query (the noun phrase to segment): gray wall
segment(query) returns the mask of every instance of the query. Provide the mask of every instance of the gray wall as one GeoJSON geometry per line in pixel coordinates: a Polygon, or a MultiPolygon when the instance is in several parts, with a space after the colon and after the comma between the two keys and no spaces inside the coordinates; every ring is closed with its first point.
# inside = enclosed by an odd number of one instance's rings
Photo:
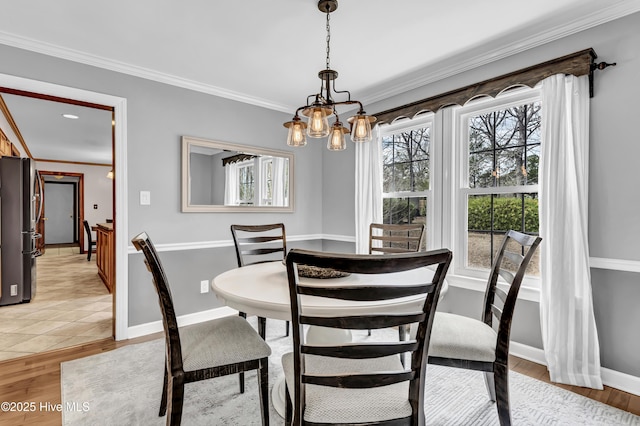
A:
{"type": "Polygon", "coordinates": [[[199,205],[206,205],[217,204],[213,202],[213,181],[214,183],[212,164],[212,156],[203,154],[190,153],[190,178],[191,182],[190,193],[190,204],[199,205]]]}
{"type": "MultiPolygon", "coordinates": [[[[595,73],[595,94],[591,100],[589,221],[590,255],[594,257],[640,261],[640,223],[638,216],[640,201],[635,174],[640,153],[637,125],[640,114],[640,84],[637,77],[640,66],[640,13],[629,16],[496,62],[367,106],[367,112],[373,113],[422,99],[591,47],[599,56],[598,61],[617,62],[617,66],[595,73]]],[[[640,275],[636,273],[592,269],[592,282],[595,314],[600,339],[602,367],[640,377],[640,341],[637,337],[637,331],[640,327],[640,309],[636,306],[640,296],[640,275]]],[[[352,221],[338,220],[355,216],[352,191],[354,175],[353,167],[354,155],[353,144],[349,143],[345,156],[339,158],[328,152],[324,153],[323,176],[325,183],[323,197],[333,202],[324,204],[323,229],[324,234],[356,234],[352,221]]],[[[519,301],[512,332],[512,340],[542,349],[538,303],[519,301]]],[[[442,309],[477,316],[474,310],[481,302],[483,294],[453,287],[443,301],[442,309]]]]}

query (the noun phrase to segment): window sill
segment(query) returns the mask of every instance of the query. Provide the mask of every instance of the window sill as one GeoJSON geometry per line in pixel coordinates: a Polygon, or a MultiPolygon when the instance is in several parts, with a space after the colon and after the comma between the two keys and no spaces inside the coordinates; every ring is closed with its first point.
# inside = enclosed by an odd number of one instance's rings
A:
{"type": "MultiPolygon", "coordinates": [[[[482,293],[486,292],[487,280],[452,274],[447,274],[446,280],[449,286],[475,291],[482,293]]],[[[529,301],[539,303],[540,299],[540,289],[535,287],[528,286],[523,282],[518,297],[520,299],[529,301]]]]}

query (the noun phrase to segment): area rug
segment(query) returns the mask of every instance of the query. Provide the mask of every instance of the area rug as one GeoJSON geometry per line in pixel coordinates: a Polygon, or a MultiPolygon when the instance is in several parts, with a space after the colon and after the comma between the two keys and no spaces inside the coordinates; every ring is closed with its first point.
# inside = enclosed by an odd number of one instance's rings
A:
{"type": "MultiPolygon", "coordinates": [[[[62,363],[62,379],[63,425],[165,425],[167,419],[158,417],[164,361],[164,340],[154,340],[149,342],[127,346],[105,353],[62,363]]],[[[512,415],[513,425],[640,425],[640,417],[514,372],[510,372],[512,415]]],[[[427,425],[499,425],[495,404],[489,402],[482,373],[429,365],[427,373],[425,409],[427,425]]],[[[234,375],[186,385],[182,425],[261,425],[256,373],[246,373],[246,393],[238,393],[238,377],[234,375]]],[[[291,339],[284,336],[284,322],[268,320],[267,340],[273,351],[270,361],[270,379],[271,385],[281,373],[280,356],[290,350],[291,339]]],[[[354,333],[354,339],[384,340],[385,336],[396,337],[398,331],[376,330],[368,338],[366,331],[354,333]]],[[[283,420],[271,406],[271,424],[285,424],[283,420]]]]}

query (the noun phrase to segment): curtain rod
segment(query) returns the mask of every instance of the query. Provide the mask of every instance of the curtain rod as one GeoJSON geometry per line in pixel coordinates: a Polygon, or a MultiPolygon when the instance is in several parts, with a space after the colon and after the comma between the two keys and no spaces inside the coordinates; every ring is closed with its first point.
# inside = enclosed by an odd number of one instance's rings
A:
{"type": "Polygon", "coordinates": [[[374,114],[377,119],[378,123],[390,123],[401,117],[412,118],[422,112],[430,111],[436,112],[443,107],[454,105],[463,105],[470,100],[479,96],[489,96],[494,97],[508,88],[519,86],[533,87],[540,81],[552,75],[560,73],[571,74],[576,76],[589,75],[590,87],[590,96],[593,97],[593,70],[602,70],[617,63],[595,62],[597,56],[594,49],[590,48],[509,73],[477,83],[424,99],[390,109],[374,114]]]}

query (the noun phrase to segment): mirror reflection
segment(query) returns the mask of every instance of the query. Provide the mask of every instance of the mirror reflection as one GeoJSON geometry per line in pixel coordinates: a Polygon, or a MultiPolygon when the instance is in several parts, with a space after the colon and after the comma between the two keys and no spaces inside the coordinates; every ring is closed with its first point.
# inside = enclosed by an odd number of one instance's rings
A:
{"type": "Polygon", "coordinates": [[[293,188],[292,184],[293,154],[288,152],[189,137],[184,136],[182,140],[182,212],[222,211],[262,211],[266,210],[293,211],[293,188]]]}

